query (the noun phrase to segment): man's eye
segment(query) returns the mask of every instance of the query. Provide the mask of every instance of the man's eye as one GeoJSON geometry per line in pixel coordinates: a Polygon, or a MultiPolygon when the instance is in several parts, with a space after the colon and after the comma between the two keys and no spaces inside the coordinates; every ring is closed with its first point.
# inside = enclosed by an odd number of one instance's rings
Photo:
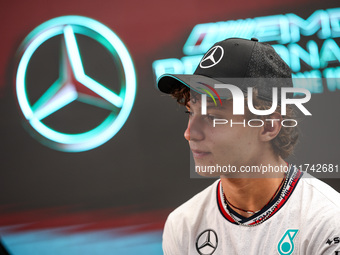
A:
{"type": "Polygon", "coordinates": [[[194,115],[193,114],[192,112],[187,110],[187,111],[184,112],[190,116],[194,115]]]}
{"type": "Polygon", "coordinates": [[[205,116],[210,120],[214,120],[215,118],[215,116],[209,114],[205,116]]]}

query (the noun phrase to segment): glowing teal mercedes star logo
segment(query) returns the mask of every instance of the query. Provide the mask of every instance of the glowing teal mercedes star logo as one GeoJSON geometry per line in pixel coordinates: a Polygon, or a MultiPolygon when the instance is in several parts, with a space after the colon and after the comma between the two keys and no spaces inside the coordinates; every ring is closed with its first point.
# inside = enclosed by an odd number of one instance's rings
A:
{"type": "Polygon", "coordinates": [[[134,66],[128,51],[117,35],[104,25],[92,19],[79,16],[63,16],[45,22],[32,31],[25,39],[20,48],[21,57],[16,74],[16,90],[18,102],[24,117],[32,128],[36,131],[42,143],[58,150],[70,152],[78,152],[93,149],[108,141],[119,131],[126,121],[133,107],[136,91],[136,78],[134,66]],[[39,47],[55,36],[62,36],[62,49],[59,67],[59,76],[37,100],[31,100],[27,92],[27,70],[32,57],[39,47]],[[86,74],[77,41],[77,35],[82,35],[93,39],[104,47],[118,65],[121,78],[120,91],[116,92],[86,74]],[[109,110],[110,114],[98,125],[93,129],[80,133],[67,133],[56,130],[47,125],[43,120],[75,101],[80,101],[109,110]]]}

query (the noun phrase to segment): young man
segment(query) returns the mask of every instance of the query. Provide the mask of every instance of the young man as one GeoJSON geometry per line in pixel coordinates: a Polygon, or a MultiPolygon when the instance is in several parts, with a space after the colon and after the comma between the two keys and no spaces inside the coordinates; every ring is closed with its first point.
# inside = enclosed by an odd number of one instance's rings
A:
{"type": "Polygon", "coordinates": [[[265,254],[306,254],[310,255],[323,254],[340,255],[340,195],[328,185],[306,174],[302,177],[303,173],[296,168],[287,164],[284,160],[292,151],[297,140],[296,123],[288,124],[288,119],[294,122],[291,110],[280,112],[287,105],[279,103],[286,99],[286,94],[274,94],[292,86],[291,71],[270,45],[258,42],[256,38],[251,40],[232,38],[217,43],[205,54],[193,75],[163,75],[158,82],[158,88],[163,92],[173,95],[179,102],[187,107],[189,115],[189,123],[184,135],[189,143],[195,163],[195,167],[201,175],[214,173],[220,175],[220,179],[185,203],[170,214],[165,225],[163,237],[163,249],[165,255],[198,254],[204,255],[219,254],[265,254]],[[240,92],[249,92],[244,99],[240,92]],[[262,169],[261,173],[251,170],[262,169]],[[207,94],[212,99],[207,101],[207,94]],[[247,102],[240,107],[240,102],[247,102]]]}

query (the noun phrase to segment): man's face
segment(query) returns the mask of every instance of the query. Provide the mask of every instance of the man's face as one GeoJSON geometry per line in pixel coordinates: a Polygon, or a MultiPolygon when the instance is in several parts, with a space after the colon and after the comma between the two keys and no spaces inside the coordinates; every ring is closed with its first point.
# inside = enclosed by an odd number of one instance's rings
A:
{"type": "MultiPolygon", "coordinates": [[[[189,143],[195,162],[196,167],[199,166],[228,166],[228,165],[237,167],[251,165],[255,164],[260,159],[261,151],[261,143],[259,139],[261,128],[253,127],[249,127],[246,120],[246,125],[240,124],[236,124],[230,127],[230,121],[240,123],[244,123],[245,115],[232,115],[232,100],[224,101],[222,106],[216,106],[208,101],[207,108],[207,115],[201,115],[201,100],[191,100],[188,105],[189,119],[188,126],[184,134],[189,143]],[[228,120],[228,124],[224,125],[219,125],[213,126],[213,119],[224,119],[228,120]]],[[[207,175],[202,172],[201,175],[207,175]]]]}

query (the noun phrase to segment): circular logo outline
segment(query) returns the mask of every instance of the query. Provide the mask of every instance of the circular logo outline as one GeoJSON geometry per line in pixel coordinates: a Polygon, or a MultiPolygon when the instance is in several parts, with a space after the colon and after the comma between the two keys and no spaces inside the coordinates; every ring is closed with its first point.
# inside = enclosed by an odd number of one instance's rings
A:
{"type": "Polygon", "coordinates": [[[224,51],[222,47],[218,45],[213,47],[205,54],[205,55],[202,59],[199,65],[200,65],[200,67],[204,69],[213,67],[214,66],[218,64],[222,59],[224,55],[224,51]],[[221,51],[221,55],[217,61],[215,60],[214,56],[217,49],[220,49],[221,51]],[[209,60],[214,63],[213,64],[206,66],[205,66],[201,64],[207,60],[209,60]],[[209,54],[212,50],[214,52],[210,54],[209,54]]]}
{"type": "Polygon", "coordinates": [[[37,27],[25,38],[22,44],[19,48],[23,53],[19,62],[16,77],[16,92],[19,105],[24,116],[35,131],[48,141],[41,142],[53,148],[62,151],[73,152],[77,152],[89,150],[98,147],[109,140],[122,128],[131,112],[134,102],[136,94],[136,85],[137,87],[136,75],[132,59],[126,47],[117,35],[107,27],[99,22],[90,18],[79,16],[61,16],[45,22],[37,27]],[[95,128],[86,132],[77,134],[69,134],[58,132],[47,126],[38,119],[35,116],[26,94],[26,84],[25,80],[27,67],[33,54],[44,42],[53,37],[63,33],[65,26],[73,26],[78,30],[80,26],[89,30],[89,34],[94,34],[101,36],[106,42],[97,41],[101,44],[113,54],[112,49],[119,58],[124,71],[125,87],[124,99],[119,113],[116,117],[111,113],[104,121],[95,128]],[[108,49],[108,45],[113,48],[108,49]]]}
{"type": "Polygon", "coordinates": [[[218,244],[218,237],[216,233],[213,229],[207,229],[205,230],[199,234],[196,240],[196,248],[197,252],[201,255],[211,255],[216,251],[218,244]],[[210,253],[202,253],[201,250],[203,248],[208,245],[214,250],[210,253]],[[208,233],[205,242],[203,242],[203,244],[199,246],[199,244],[198,246],[199,240],[207,231],[208,233]],[[216,243],[215,245],[211,243],[210,238],[210,234],[214,232],[216,243]]]}

